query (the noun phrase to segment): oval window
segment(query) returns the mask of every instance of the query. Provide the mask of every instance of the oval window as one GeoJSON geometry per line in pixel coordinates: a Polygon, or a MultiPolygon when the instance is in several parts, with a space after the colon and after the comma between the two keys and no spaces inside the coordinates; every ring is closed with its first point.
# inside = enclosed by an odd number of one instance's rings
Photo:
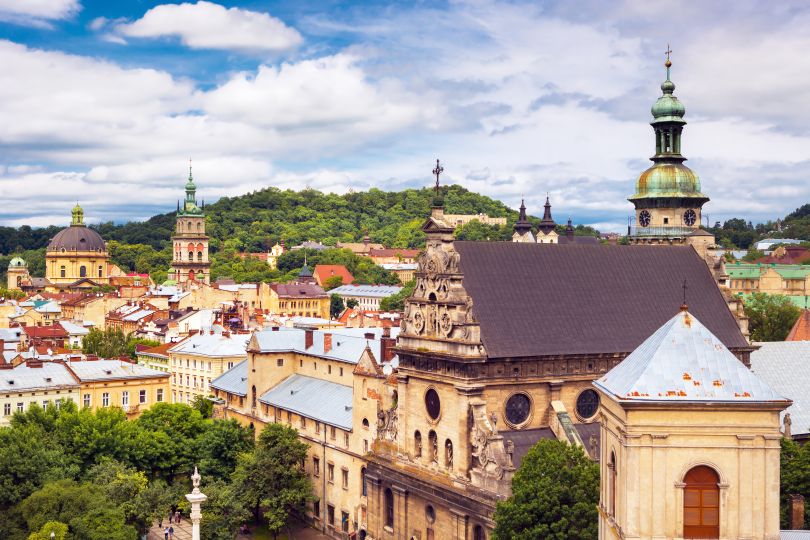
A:
{"type": "Polygon", "coordinates": [[[576,406],[576,412],[581,419],[590,419],[597,413],[600,401],[597,392],[591,389],[587,389],[578,395],[576,406]]]}
{"type": "Polygon", "coordinates": [[[523,423],[528,419],[531,409],[531,400],[525,393],[515,393],[507,401],[505,411],[506,420],[513,425],[518,425],[523,423]]]}
{"type": "Polygon", "coordinates": [[[429,388],[425,395],[425,404],[427,412],[430,418],[434,420],[438,419],[440,412],[440,400],[438,394],[434,388],[429,388]]]}

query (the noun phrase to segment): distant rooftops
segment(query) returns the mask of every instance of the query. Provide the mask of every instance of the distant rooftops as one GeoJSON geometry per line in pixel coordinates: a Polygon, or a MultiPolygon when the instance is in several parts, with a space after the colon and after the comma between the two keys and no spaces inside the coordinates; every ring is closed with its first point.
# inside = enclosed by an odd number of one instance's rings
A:
{"type": "Polygon", "coordinates": [[[343,296],[371,297],[374,298],[384,298],[396,294],[402,290],[402,286],[382,285],[345,285],[329,290],[330,294],[337,294],[343,296]]]}
{"type": "Polygon", "coordinates": [[[250,338],[249,334],[233,334],[227,335],[221,332],[216,332],[204,331],[193,335],[168,349],[170,353],[179,354],[187,354],[211,357],[245,357],[247,344],[250,338]]]}

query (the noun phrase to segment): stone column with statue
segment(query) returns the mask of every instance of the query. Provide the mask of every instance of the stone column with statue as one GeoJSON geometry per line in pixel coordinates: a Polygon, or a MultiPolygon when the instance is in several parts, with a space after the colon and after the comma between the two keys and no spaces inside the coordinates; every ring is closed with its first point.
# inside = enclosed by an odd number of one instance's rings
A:
{"type": "Polygon", "coordinates": [[[200,523],[202,515],[201,512],[200,505],[207,500],[207,496],[202,493],[199,488],[201,476],[199,475],[196,465],[192,478],[193,489],[191,493],[186,495],[186,499],[191,503],[191,507],[190,518],[192,522],[192,540],[200,540],[200,523]]]}

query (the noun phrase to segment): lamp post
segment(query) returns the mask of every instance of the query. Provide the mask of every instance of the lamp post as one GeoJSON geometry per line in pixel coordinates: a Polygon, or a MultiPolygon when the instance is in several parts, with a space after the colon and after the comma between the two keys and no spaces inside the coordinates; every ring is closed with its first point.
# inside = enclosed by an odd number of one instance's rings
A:
{"type": "Polygon", "coordinates": [[[200,540],[200,521],[202,516],[201,514],[200,505],[207,500],[207,496],[202,493],[199,489],[200,481],[201,478],[199,474],[196,465],[195,467],[194,474],[191,476],[193,487],[192,493],[186,495],[186,499],[191,503],[191,511],[190,516],[192,523],[192,540],[200,540]]]}

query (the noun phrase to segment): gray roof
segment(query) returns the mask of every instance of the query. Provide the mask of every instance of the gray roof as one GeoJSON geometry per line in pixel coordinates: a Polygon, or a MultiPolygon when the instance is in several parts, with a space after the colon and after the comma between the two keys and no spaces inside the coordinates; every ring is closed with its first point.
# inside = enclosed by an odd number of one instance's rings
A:
{"type": "Polygon", "coordinates": [[[773,387],[776,391],[793,400],[793,404],[781,414],[790,413],[792,422],[791,429],[793,435],[810,433],[810,368],[810,341],[796,341],[794,342],[778,342],[756,343],[762,347],[751,354],[751,370],[760,378],[773,387]]]}
{"type": "Polygon", "coordinates": [[[337,294],[343,296],[372,297],[373,298],[384,298],[396,294],[402,290],[401,286],[381,285],[343,285],[330,290],[328,294],[337,294]]]}
{"type": "Polygon", "coordinates": [[[68,362],[70,368],[82,382],[122,379],[159,378],[168,377],[168,373],[161,371],[152,369],[145,366],[131,363],[119,360],[85,360],[85,361],[68,362]]]}
{"type": "Polygon", "coordinates": [[[619,401],[736,402],[780,402],[786,400],[750,371],[700,321],[687,311],[680,311],[613,369],[593,384],[619,401]]]}
{"type": "Polygon", "coordinates": [[[59,323],[65,330],[69,335],[88,335],[90,330],[86,327],[67,320],[60,320],[59,323]]]}
{"type": "Polygon", "coordinates": [[[208,332],[196,334],[186,339],[170,349],[171,353],[189,354],[212,357],[246,357],[246,347],[250,338],[250,334],[232,334],[228,336],[224,335],[220,332],[212,334],[208,332]]]}
{"type": "Polygon", "coordinates": [[[254,333],[260,352],[297,352],[329,359],[337,360],[353,364],[358,362],[367,344],[378,362],[381,358],[381,343],[379,339],[382,329],[363,328],[351,329],[343,328],[326,331],[313,330],[313,343],[309,348],[305,348],[305,330],[296,328],[280,328],[276,330],[265,330],[254,333]],[[324,347],[324,334],[332,334],[332,348],[326,353],[324,347]],[[375,334],[375,339],[367,339],[363,336],[366,332],[375,334]]]}
{"type": "Polygon", "coordinates": [[[780,533],[780,540],[810,540],[810,530],[781,530],[780,533]]]}
{"type": "Polygon", "coordinates": [[[213,388],[237,395],[243,396],[247,396],[247,375],[248,361],[244,360],[212,381],[209,385],[213,388]]]}
{"type": "Polygon", "coordinates": [[[260,397],[259,401],[315,420],[347,430],[352,430],[352,402],[353,390],[351,386],[346,386],[320,379],[294,374],[283,381],[260,397]]]}
{"type": "Polygon", "coordinates": [[[16,327],[12,328],[0,328],[0,339],[1,339],[7,342],[17,342],[21,341],[21,333],[22,331],[20,327],[16,327]]]}
{"type": "Polygon", "coordinates": [[[71,388],[78,388],[79,384],[64,364],[57,362],[43,362],[41,367],[28,367],[25,362],[11,369],[0,371],[0,393],[7,392],[17,392],[44,389],[71,388]]]}

